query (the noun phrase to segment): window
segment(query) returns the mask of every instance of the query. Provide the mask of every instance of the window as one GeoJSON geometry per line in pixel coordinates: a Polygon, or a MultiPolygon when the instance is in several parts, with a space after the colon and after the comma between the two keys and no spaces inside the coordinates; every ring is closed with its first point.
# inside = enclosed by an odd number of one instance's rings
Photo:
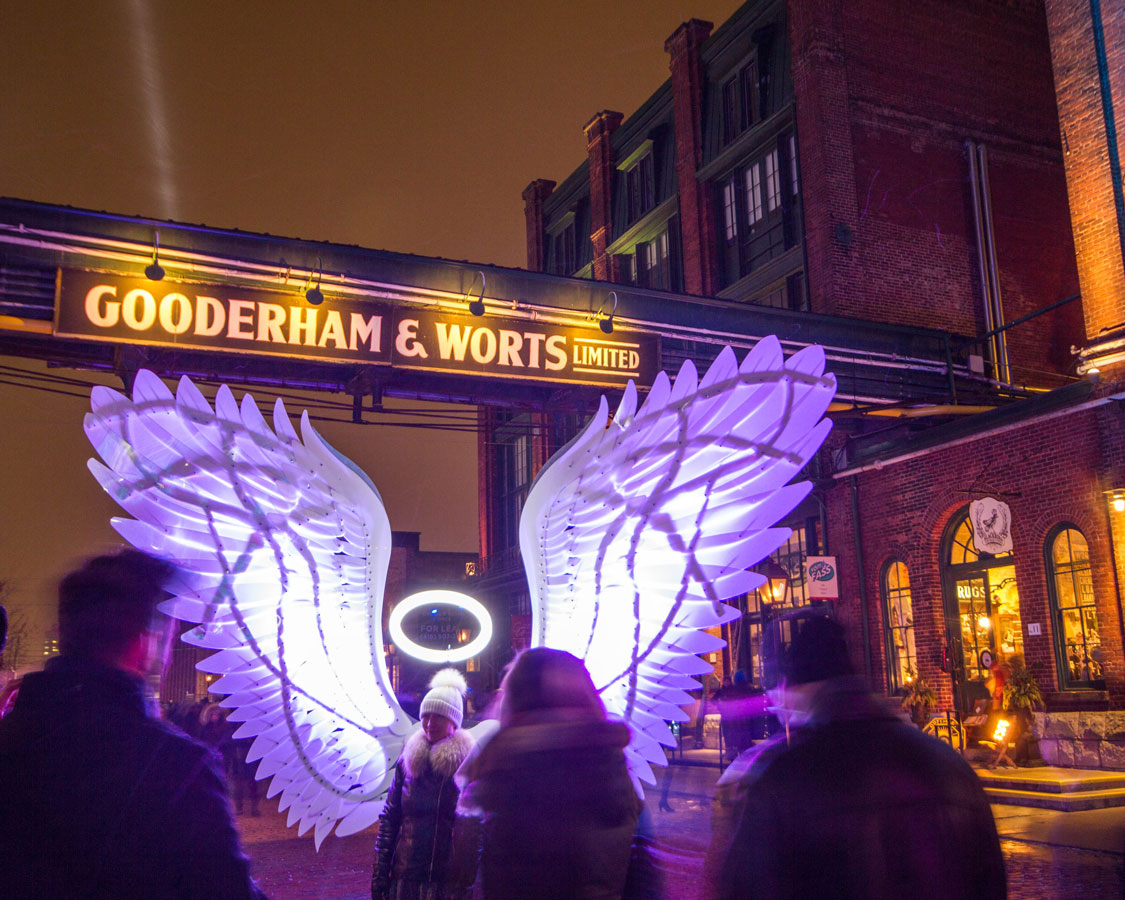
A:
{"type": "Polygon", "coordinates": [[[955,699],[962,713],[970,709],[989,675],[988,654],[997,661],[1023,652],[1023,635],[1019,591],[1013,555],[1010,551],[996,555],[975,550],[972,525],[967,505],[951,518],[942,541],[942,579],[949,661],[955,670],[958,694],[955,699]]]}
{"type": "Polygon", "coordinates": [[[738,235],[737,216],[737,199],[738,193],[734,178],[723,184],[722,193],[724,236],[727,244],[733,244],[738,235]]]}
{"type": "Polygon", "coordinates": [[[569,275],[578,268],[577,261],[576,228],[573,219],[565,228],[553,237],[553,247],[551,271],[556,274],[569,275]]]}
{"type": "Polygon", "coordinates": [[[764,293],[749,300],[754,305],[798,311],[807,310],[804,291],[804,280],[803,273],[799,272],[789,276],[783,281],[773,286],[764,293]]]}
{"type": "Polygon", "coordinates": [[[721,197],[720,227],[725,238],[723,253],[724,285],[730,285],[797,244],[800,228],[796,186],[795,143],[791,135],[784,135],[716,185],[716,196],[721,197]]]}
{"type": "Polygon", "coordinates": [[[653,160],[652,153],[647,153],[625,172],[626,187],[627,219],[628,223],[633,223],[653,207],[655,200],[655,190],[653,160]]]}
{"type": "Polygon", "coordinates": [[[1080,531],[1068,524],[1055,529],[1046,546],[1046,558],[1060,687],[1074,689],[1105,689],[1101,640],[1093,594],[1093,585],[1087,541],[1080,531]]]}
{"type": "Polygon", "coordinates": [[[917,655],[915,645],[911,590],[907,568],[901,560],[893,560],[885,567],[882,580],[887,656],[888,680],[891,693],[906,687],[913,678],[917,677],[917,655]]]}
{"type": "Polygon", "coordinates": [[[761,185],[760,166],[756,164],[745,170],[745,192],[748,222],[751,230],[764,216],[761,192],[761,185]]]}
{"type": "Polygon", "coordinates": [[[759,86],[757,61],[753,59],[744,65],[731,77],[722,84],[722,142],[724,146],[730,143],[742,133],[758,122],[760,117],[759,98],[759,86]]]}
{"type": "Polygon", "coordinates": [[[781,199],[780,182],[778,168],[778,152],[774,149],[764,158],[764,166],[766,178],[766,187],[765,192],[768,210],[772,212],[781,206],[781,199]]]}
{"type": "Polygon", "coordinates": [[[497,459],[497,495],[496,536],[498,549],[505,550],[518,545],[519,517],[532,480],[531,433],[531,417],[525,413],[514,416],[499,424],[494,434],[497,459]]]}
{"type": "Polygon", "coordinates": [[[645,287],[667,290],[671,288],[671,278],[668,235],[665,230],[652,241],[637,245],[633,266],[634,282],[645,287]]]}

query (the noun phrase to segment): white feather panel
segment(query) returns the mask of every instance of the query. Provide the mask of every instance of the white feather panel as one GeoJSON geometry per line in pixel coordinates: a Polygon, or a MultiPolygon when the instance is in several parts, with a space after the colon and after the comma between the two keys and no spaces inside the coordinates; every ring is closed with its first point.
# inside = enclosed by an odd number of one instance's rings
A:
{"type": "Polygon", "coordinates": [[[212,689],[229,695],[223,703],[241,725],[238,737],[252,738],[251,758],[259,761],[257,778],[275,777],[268,793],[281,793],[302,833],[314,827],[318,845],[338,822],[346,834],[373,822],[381,810],[391,770],[412,723],[394,698],[385,669],[381,629],[383,590],[391,544],[390,527],[381,499],[368,478],[324,442],[303,415],[299,437],[278,401],[272,431],[249,394],[239,404],[226,386],[219,389],[213,410],[195,384],[182,378],[175,397],[157,376],[144,370],[136,376],[132,400],[105,387],[94,388],[84,426],[103,463],[90,460],[91,473],[132,518],[115,518],[112,525],[134,546],[175,561],[182,569],[176,597],[163,606],[170,614],[198,625],[184,636],[188,642],[214,651],[198,668],[220,675],[212,689]]]}
{"type": "Polygon", "coordinates": [[[788,539],[790,529],[773,527],[805,497],[811,485],[789,483],[825,439],[831,423],[822,417],[835,392],[835,377],[824,373],[824,351],[812,346],[785,360],[777,338],[761,340],[739,364],[731,348],[724,349],[701,379],[688,360],[672,383],[661,373],[640,408],[631,383],[611,423],[605,401],[580,435],[547,463],[532,487],[520,521],[520,545],[532,595],[533,643],[567,650],[585,661],[609,711],[629,723],[633,736],[627,755],[635,782],[653,782],[650,763],[667,763],[661,745],[671,745],[666,720],[684,720],[685,691],[699,686],[694,677],[712,670],[698,655],[722,647],[722,641],[702,631],[738,616],[721,602],[761,585],[763,577],[748,570],[788,539]]]}

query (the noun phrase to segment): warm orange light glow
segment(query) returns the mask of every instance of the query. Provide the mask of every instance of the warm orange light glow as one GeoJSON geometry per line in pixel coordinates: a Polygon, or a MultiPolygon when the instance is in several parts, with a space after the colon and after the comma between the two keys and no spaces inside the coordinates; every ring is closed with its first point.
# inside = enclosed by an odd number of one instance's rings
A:
{"type": "Polygon", "coordinates": [[[1008,720],[1002,718],[997,721],[993,736],[993,740],[998,743],[1002,743],[1006,742],[1006,736],[1010,728],[1010,724],[1008,720]]]}

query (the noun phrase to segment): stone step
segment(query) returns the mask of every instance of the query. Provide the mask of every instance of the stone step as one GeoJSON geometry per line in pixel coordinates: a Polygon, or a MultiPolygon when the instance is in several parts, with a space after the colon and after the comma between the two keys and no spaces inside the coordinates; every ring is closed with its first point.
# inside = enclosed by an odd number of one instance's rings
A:
{"type": "Polygon", "coordinates": [[[1115,807],[1125,807],[1125,788],[1119,788],[1103,790],[1081,790],[1061,792],[1053,792],[1015,789],[998,787],[986,783],[984,787],[986,795],[991,803],[1066,811],[1075,811],[1101,809],[1115,807]]]}
{"type": "Polygon", "coordinates": [[[1018,790],[1036,793],[1063,794],[1097,791],[1125,790],[1125,773],[1107,773],[1079,778],[1039,777],[1033,774],[1023,774],[1028,770],[1020,770],[1020,774],[1012,774],[1010,770],[978,770],[978,775],[987,788],[1018,790]]]}

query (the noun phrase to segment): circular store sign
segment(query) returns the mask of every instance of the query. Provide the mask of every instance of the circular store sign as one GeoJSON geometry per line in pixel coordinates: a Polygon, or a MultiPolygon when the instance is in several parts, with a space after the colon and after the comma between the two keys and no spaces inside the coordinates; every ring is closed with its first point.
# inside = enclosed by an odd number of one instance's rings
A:
{"type": "Polygon", "coordinates": [[[402,652],[425,662],[440,664],[448,664],[460,662],[476,656],[488,645],[493,633],[492,620],[485,606],[471,596],[453,590],[427,590],[410,595],[397,604],[390,614],[388,627],[392,641],[402,652]],[[479,633],[471,642],[462,646],[444,649],[423,646],[407,636],[403,628],[403,621],[408,614],[423,607],[434,607],[443,605],[454,607],[468,613],[478,621],[479,633]]]}

